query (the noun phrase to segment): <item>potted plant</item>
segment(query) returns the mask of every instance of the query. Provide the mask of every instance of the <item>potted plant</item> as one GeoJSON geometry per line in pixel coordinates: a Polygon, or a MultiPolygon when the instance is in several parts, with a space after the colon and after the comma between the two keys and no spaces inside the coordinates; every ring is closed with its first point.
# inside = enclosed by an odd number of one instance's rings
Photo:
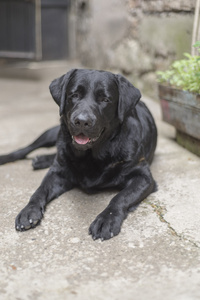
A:
{"type": "MultiPolygon", "coordinates": [[[[173,125],[176,129],[176,136],[177,142],[192,152],[200,156],[200,55],[195,55],[193,56],[187,53],[184,53],[185,59],[175,61],[167,71],[163,72],[157,72],[159,85],[158,87],[159,93],[159,97],[161,105],[163,120],[173,125]]],[[[193,46],[199,49],[200,47],[200,41],[193,46]]]]}

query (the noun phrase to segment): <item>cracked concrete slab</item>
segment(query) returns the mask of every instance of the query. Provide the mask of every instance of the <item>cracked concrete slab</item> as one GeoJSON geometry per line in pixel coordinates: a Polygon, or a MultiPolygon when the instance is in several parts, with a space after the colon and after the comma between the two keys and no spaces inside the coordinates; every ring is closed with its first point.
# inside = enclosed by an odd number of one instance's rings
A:
{"type": "Polygon", "coordinates": [[[175,143],[173,129],[166,124],[160,124],[159,119],[157,122],[160,132],[156,156],[152,167],[152,171],[156,171],[157,165],[162,165],[162,169],[158,171],[157,181],[160,187],[155,195],[153,202],[161,205],[163,212],[163,218],[176,233],[181,237],[189,240],[200,247],[200,232],[199,228],[200,220],[200,203],[199,201],[200,195],[198,187],[200,183],[200,158],[189,152],[175,143]],[[162,177],[158,175],[162,173],[162,177]],[[166,164],[163,164],[164,160],[166,164]]]}
{"type": "MultiPolygon", "coordinates": [[[[63,195],[49,204],[41,225],[34,229],[23,233],[14,231],[14,220],[16,215],[24,206],[41,181],[46,171],[44,170],[33,172],[30,159],[8,164],[0,167],[0,197],[1,201],[0,220],[0,299],[13,300],[19,300],[92,299],[118,299],[191,300],[200,298],[200,232],[199,228],[200,214],[199,188],[200,180],[200,159],[175,143],[173,128],[161,121],[159,105],[150,99],[143,97],[156,119],[159,132],[158,146],[152,168],[153,174],[158,184],[158,191],[150,196],[133,212],[129,214],[128,218],[124,221],[121,232],[117,237],[105,242],[98,241],[94,242],[88,234],[88,227],[98,213],[102,211],[116,192],[107,191],[89,196],[78,189],[73,190],[63,195]]],[[[58,108],[49,95],[48,86],[51,80],[67,71],[74,64],[45,69],[43,64],[41,71],[42,75],[38,80],[5,78],[0,78],[0,139],[1,143],[0,154],[4,153],[27,144],[45,129],[58,123],[58,108]]],[[[29,158],[39,154],[53,151],[44,149],[33,152],[29,158]]]]}

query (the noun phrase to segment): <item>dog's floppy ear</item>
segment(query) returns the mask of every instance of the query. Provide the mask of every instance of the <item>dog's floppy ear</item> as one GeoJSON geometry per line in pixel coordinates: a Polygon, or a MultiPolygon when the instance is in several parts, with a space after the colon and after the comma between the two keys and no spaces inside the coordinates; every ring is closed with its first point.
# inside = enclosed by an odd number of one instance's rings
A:
{"type": "Polygon", "coordinates": [[[64,75],[52,81],[52,82],[49,87],[50,91],[51,94],[55,102],[59,105],[60,109],[60,115],[62,115],[64,111],[65,105],[65,99],[67,86],[72,76],[76,70],[77,69],[72,69],[64,75]]]}
{"type": "Polygon", "coordinates": [[[126,78],[119,74],[116,75],[119,93],[118,113],[118,116],[121,123],[123,122],[125,115],[133,109],[141,98],[141,94],[139,90],[132,85],[126,78]]]}

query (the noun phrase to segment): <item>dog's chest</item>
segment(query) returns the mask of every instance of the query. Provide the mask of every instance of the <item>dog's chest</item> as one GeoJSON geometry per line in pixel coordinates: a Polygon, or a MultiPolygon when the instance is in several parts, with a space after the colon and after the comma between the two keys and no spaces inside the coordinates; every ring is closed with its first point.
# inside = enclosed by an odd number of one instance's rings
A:
{"type": "Polygon", "coordinates": [[[90,159],[87,159],[83,160],[79,160],[79,162],[74,163],[74,175],[79,186],[88,191],[93,190],[118,186],[121,182],[123,179],[122,180],[122,175],[123,161],[111,162],[113,161],[99,161],[90,159]]]}

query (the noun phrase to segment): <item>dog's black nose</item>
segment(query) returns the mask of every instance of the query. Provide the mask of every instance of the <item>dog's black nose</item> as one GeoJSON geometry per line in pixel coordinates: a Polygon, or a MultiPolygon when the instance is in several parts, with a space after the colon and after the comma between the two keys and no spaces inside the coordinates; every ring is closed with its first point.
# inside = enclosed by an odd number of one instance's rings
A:
{"type": "Polygon", "coordinates": [[[74,120],[74,122],[73,122],[76,127],[84,128],[88,128],[92,127],[94,123],[94,119],[90,116],[86,114],[82,113],[78,115],[74,120]]]}

